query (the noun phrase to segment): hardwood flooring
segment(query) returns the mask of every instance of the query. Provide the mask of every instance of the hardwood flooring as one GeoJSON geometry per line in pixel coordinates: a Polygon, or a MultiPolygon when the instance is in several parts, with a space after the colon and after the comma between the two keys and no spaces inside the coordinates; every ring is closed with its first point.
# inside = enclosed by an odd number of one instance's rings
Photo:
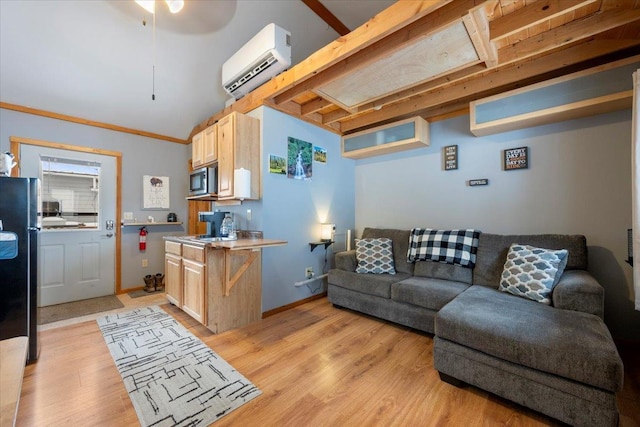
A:
{"type": "MultiPolygon", "coordinates": [[[[488,426],[499,425],[522,426],[558,426],[554,420],[469,386],[457,388],[441,381],[432,365],[433,340],[429,335],[347,310],[334,308],[324,297],[242,328],[215,335],[180,310],[167,304],[160,305],[263,391],[262,395],[219,420],[215,426],[259,425],[264,426],[444,426],[488,426]]],[[[41,354],[38,362],[26,368],[17,422],[17,426],[135,426],[140,424],[95,320],[45,331],[40,334],[41,354]]],[[[618,399],[622,414],[621,427],[640,426],[640,367],[631,364],[640,360],[638,347],[621,352],[626,368],[625,387],[618,399]]]]}

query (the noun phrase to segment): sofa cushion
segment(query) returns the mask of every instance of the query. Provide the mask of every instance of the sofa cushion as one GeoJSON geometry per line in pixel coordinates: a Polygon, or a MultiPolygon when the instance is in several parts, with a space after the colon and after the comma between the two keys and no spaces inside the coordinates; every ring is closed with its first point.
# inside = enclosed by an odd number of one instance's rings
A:
{"type": "Polygon", "coordinates": [[[388,238],[367,238],[363,239],[355,239],[357,264],[356,273],[363,273],[382,274],[386,273],[394,275],[396,274],[394,263],[392,248],[392,240],[388,238]]]}
{"type": "Polygon", "coordinates": [[[430,261],[416,261],[414,269],[414,276],[421,277],[429,277],[454,281],[472,284],[472,269],[461,266],[430,261]]]}
{"type": "Polygon", "coordinates": [[[441,230],[414,228],[411,232],[407,257],[407,262],[423,261],[427,260],[447,263],[472,268],[475,264],[479,232],[471,229],[459,230],[441,230]]]}
{"type": "Polygon", "coordinates": [[[587,270],[587,251],[586,238],[581,235],[555,235],[551,234],[539,235],[499,235],[481,232],[478,243],[478,248],[475,267],[473,271],[473,284],[491,287],[497,289],[499,285],[501,276],[509,247],[514,243],[524,244],[543,248],[556,249],[567,249],[569,253],[565,270],[587,270]]]}
{"type": "Polygon", "coordinates": [[[365,274],[343,271],[344,270],[331,269],[328,278],[329,283],[343,288],[388,299],[391,295],[391,284],[412,277],[407,273],[397,273],[396,275],[380,274],[365,274]]]}
{"type": "Polygon", "coordinates": [[[499,290],[549,305],[551,304],[551,293],[561,277],[567,262],[568,250],[552,250],[525,245],[512,244],[508,252],[501,279],[499,290]]]}
{"type": "Polygon", "coordinates": [[[394,265],[397,273],[404,273],[413,274],[414,268],[413,264],[407,262],[406,256],[408,248],[410,231],[408,230],[385,229],[375,228],[365,228],[362,234],[362,238],[390,238],[393,242],[394,265]]]}
{"type": "Polygon", "coordinates": [[[621,389],[623,378],[623,366],[610,334],[602,319],[590,314],[558,309],[481,286],[471,286],[439,311],[436,317],[435,334],[445,339],[510,362],[615,392],[621,389]]]}
{"type": "Polygon", "coordinates": [[[437,311],[470,286],[468,284],[454,281],[434,278],[412,277],[391,285],[391,299],[397,301],[415,305],[437,311]]]}

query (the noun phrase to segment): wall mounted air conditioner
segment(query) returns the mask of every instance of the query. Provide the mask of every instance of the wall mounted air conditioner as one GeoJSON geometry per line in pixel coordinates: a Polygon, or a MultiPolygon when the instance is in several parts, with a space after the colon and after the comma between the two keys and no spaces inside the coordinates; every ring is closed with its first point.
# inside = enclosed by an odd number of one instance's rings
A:
{"type": "Polygon", "coordinates": [[[240,98],[289,67],[291,63],[291,33],[272,23],[264,28],[222,65],[222,84],[226,92],[236,99],[240,98]]]}

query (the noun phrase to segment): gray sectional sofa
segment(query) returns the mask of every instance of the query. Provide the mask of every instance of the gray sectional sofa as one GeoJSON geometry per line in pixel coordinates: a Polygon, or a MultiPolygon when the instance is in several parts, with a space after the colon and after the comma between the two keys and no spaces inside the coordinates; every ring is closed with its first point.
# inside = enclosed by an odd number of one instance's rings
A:
{"type": "Polygon", "coordinates": [[[411,230],[399,230],[366,228],[361,238],[388,238],[392,240],[393,258],[396,274],[382,274],[356,273],[357,262],[355,250],[336,253],[335,268],[328,272],[328,298],[334,305],[358,311],[426,332],[434,335],[434,366],[440,373],[442,379],[457,385],[468,383],[572,425],[581,426],[614,426],[618,424],[619,414],[616,403],[616,393],[622,389],[623,365],[611,336],[603,320],[604,290],[587,270],[587,247],[585,237],[576,235],[502,235],[479,233],[475,267],[468,268],[458,265],[428,261],[406,262],[411,230]],[[542,248],[568,250],[567,265],[552,293],[552,305],[547,305],[498,290],[508,250],[512,242],[542,248]]]}

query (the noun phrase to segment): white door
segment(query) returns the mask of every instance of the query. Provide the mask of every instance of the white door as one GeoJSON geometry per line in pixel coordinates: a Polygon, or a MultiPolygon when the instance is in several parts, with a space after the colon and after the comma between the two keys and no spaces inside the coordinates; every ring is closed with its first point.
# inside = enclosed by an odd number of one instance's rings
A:
{"type": "Polygon", "coordinates": [[[115,294],[115,241],[116,193],[116,158],[111,156],[23,144],[21,148],[21,176],[41,177],[41,206],[44,210],[39,241],[38,261],[39,275],[38,306],[45,306],[115,294]],[[56,178],[55,183],[49,179],[53,174],[56,178]]]}

